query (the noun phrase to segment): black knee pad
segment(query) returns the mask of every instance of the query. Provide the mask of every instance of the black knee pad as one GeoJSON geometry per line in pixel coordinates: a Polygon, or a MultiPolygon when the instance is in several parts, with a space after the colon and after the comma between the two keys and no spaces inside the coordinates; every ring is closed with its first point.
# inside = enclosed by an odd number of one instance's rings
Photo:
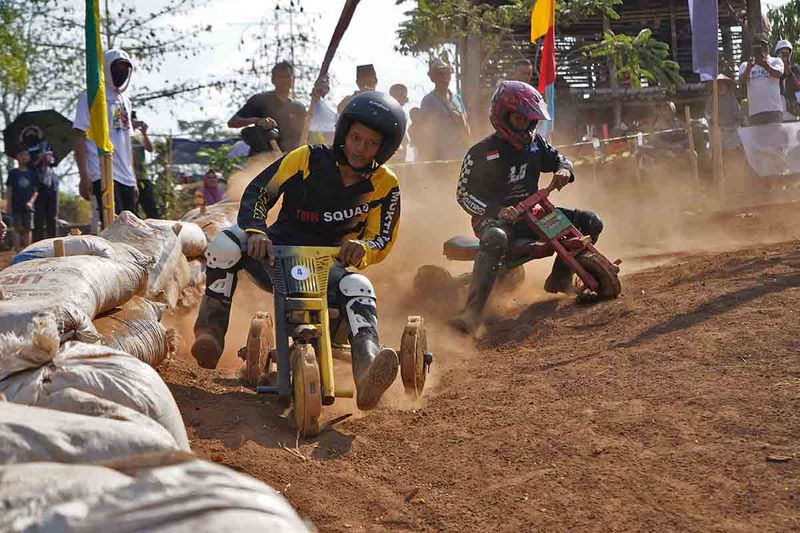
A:
{"type": "Polygon", "coordinates": [[[574,224],[583,234],[591,237],[593,242],[596,243],[604,227],[603,223],[596,213],[589,211],[576,210],[574,224]]]}
{"type": "Polygon", "coordinates": [[[509,238],[507,232],[501,227],[494,225],[488,227],[481,233],[480,240],[480,245],[481,251],[494,252],[503,252],[508,248],[509,242],[509,238]]]}

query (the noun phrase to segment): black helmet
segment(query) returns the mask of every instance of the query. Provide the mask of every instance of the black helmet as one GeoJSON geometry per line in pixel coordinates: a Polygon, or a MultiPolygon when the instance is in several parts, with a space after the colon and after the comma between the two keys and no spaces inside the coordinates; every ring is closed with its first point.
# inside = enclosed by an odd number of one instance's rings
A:
{"type": "Polygon", "coordinates": [[[406,117],[399,103],[392,97],[378,91],[368,91],[356,95],[348,103],[340,115],[336,125],[333,145],[338,158],[343,163],[347,162],[342,149],[345,143],[345,139],[353,123],[357,122],[369,128],[380,132],[383,136],[382,142],[375,159],[375,164],[369,168],[353,169],[359,172],[371,172],[391,158],[402,142],[406,132],[406,117]]]}

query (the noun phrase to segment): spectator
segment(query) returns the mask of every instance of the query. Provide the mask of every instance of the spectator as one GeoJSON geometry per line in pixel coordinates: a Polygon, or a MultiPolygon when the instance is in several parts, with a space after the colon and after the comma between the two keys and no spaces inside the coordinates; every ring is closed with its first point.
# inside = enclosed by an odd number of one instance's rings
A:
{"type": "Polygon", "coordinates": [[[153,146],[151,141],[148,136],[148,124],[137,119],[135,110],[132,114],[132,123],[134,130],[139,130],[141,135],[132,136],[133,162],[133,166],[138,188],[138,205],[146,218],[152,218],[157,219],[161,217],[156,203],[153,184],[147,172],[146,165],[146,157],[145,152],[153,153],[153,146]]]}
{"type": "MultiPolygon", "coordinates": [[[[741,121],[741,113],[738,101],[735,94],[735,82],[729,77],[723,74],[719,74],[717,78],[718,82],[719,118],[719,124],[722,140],[722,148],[727,151],[734,150],[741,146],[741,142],[739,138],[737,130],[741,121]]],[[[713,106],[713,94],[711,94],[706,104],[705,111],[705,116],[710,124],[713,106]]]]}
{"type": "Polygon", "coordinates": [[[769,42],[765,34],[755,34],[752,43],[753,56],[746,62],[742,63],[739,68],[740,83],[747,86],[750,125],[759,125],[782,122],[785,108],[785,102],[781,96],[780,81],[785,69],[783,61],[779,58],[768,56],[769,42]]]}
{"type": "Polygon", "coordinates": [[[23,129],[21,136],[22,144],[26,146],[30,161],[28,167],[33,173],[36,184],[36,192],[34,204],[34,219],[32,241],[36,242],[45,238],[54,238],[57,232],[56,224],[58,209],[58,178],[53,169],[55,165],[55,157],[52,146],[44,137],[43,131],[37,126],[32,125],[23,129]]]}
{"type": "Polygon", "coordinates": [[[677,147],[682,148],[688,147],[688,140],[686,136],[683,122],[678,118],[676,105],[671,101],[665,101],[660,107],[658,116],[652,124],[650,133],[655,133],[650,139],[650,145],[669,149],[677,147]]]}
{"type": "Polygon", "coordinates": [[[784,74],[780,80],[780,85],[781,93],[785,99],[787,111],[793,116],[800,115],[800,102],[797,101],[800,96],[800,66],[792,62],[792,46],[790,42],[786,40],[779,40],[775,48],[775,52],[777,57],[782,60],[784,67],[784,74]]]}
{"type": "Polygon", "coordinates": [[[372,91],[376,89],[378,81],[376,72],[372,64],[366,64],[357,66],[356,75],[356,82],[358,89],[353,94],[346,97],[340,102],[337,108],[338,113],[341,114],[343,110],[352,98],[356,95],[366,91],[372,91]]]}
{"type": "Polygon", "coordinates": [[[242,108],[237,111],[227,124],[231,128],[244,128],[241,133],[244,140],[250,147],[250,155],[271,151],[269,130],[277,129],[279,134],[277,143],[281,151],[285,153],[294,150],[305,140],[301,140],[306,111],[304,106],[289,96],[294,83],[294,68],[291,63],[284,61],[275,65],[271,71],[271,80],[274,90],[256,94],[250,97],[242,108]]]}
{"type": "Polygon", "coordinates": [[[27,150],[23,150],[16,155],[18,167],[9,171],[7,182],[8,192],[7,204],[10,208],[12,216],[12,237],[14,250],[18,252],[32,242],[31,235],[33,212],[33,205],[37,196],[37,182],[35,173],[30,167],[30,156],[27,150]]]}
{"type": "Polygon", "coordinates": [[[427,128],[423,116],[419,107],[412,107],[409,112],[410,125],[408,128],[409,143],[414,155],[414,160],[423,160],[424,154],[427,144],[427,128]]]}
{"type": "Polygon", "coordinates": [[[512,74],[510,79],[513,81],[520,81],[531,84],[533,79],[533,65],[531,61],[527,59],[518,59],[514,64],[512,74]]]}
{"type": "MultiPolygon", "coordinates": [[[[403,84],[395,84],[390,87],[389,93],[400,105],[405,115],[408,124],[409,118],[405,110],[405,106],[408,102],[408,88],[403,84]]],[[[406,161],[409,144],[409,135],[407,131],[402,143],[395,154],[392,159],[401,162],[406,161]]]]}
{"type": "MultiPolygon", "coordinates": [[[[123,210],[135,212],[138,190],[132,161],[131,124],[131,104],[129,98],[124,94],[130,82],[133,66],[130,58],[125,51],[112,49],[104,52],[105,90],[110,139],[114,149],[112,163],[115,211],[118,215],[123,210]]],[[[87,96],[85,91],[79,95],[75,117],[73,122],[75,158],[80,176],[79,193],[87,201],[94,195],[101,216],[103,208],[100,167],[97,146],[86,135],[90,121],[90,117],[87,96]]]]}
{"type": "Polygon", "coordinates": [[[209,206],[222,201],[224,194],[224,190],[219,182],[220,178],[219,174],[210,168],[203,177],[203,183],[204,205],[209,206]]]}
{"type": "Polygon", "coordinates": [[[452,67],[440,59],[433,59],[429,65],[429,77],[434,84],[434,90],[426,95],[423,99],[420,106],[421,112],[424,117],[426,134],[430,136],[430,141],[424,144],[423,158],[429,160],[451,160],[462,159],[469,144],[469,131],[465,109],[459,96],[449,89],[453,71],[452,67]]]}

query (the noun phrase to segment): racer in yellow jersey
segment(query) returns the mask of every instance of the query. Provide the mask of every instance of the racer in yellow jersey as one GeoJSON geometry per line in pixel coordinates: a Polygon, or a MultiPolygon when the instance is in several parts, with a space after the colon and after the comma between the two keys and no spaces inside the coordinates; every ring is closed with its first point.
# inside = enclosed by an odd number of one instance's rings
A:
{"type": "Polygon", "coordinates": [[[395,152],[404,138],[406,122],[403,111],[394,99],[381,93],[372,91],[360,94],[352,99],[339,117],[332,146],[314,145],[301,146],[270,165],[249,184],[242,197],[237,225],[225,229],[209,244],[207,252],[207,286],[195,326],[195,342],[191,350],[201,367],[215,368],[222,354],[238,272],[244,268],[262,288],[271,292],[271,281],[260,261],[270,258],[272,245],[341,246],[339,261],[330,273],[328,291],[329,306],[340,309],[340,316],[348,321],[358,408],[372,409],[396,377],[399,361],[394,350],[380,347],[377,330],[377,312],[374,288],[364,275],[347,271],[346,266],[361,269],[381,261],[388,255],[397,237],[400,209],[400,193],[396,176],[384,164],[395,152]],[[276,222],[268,227],[266,216],[282,196],[282,203],[276,222]]]}

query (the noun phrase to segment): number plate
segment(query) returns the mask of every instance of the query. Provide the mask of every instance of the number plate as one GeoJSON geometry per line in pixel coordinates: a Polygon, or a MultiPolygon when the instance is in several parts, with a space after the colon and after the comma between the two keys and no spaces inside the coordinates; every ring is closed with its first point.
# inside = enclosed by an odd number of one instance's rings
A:
{"type": "Polygon", "coordinates": [[[558,209],[555,209],[554,211],[537,220],[536,224],[548,239],[553,239],[560,233],[568,228],[572,225],[568,218],[558,209]]]}

